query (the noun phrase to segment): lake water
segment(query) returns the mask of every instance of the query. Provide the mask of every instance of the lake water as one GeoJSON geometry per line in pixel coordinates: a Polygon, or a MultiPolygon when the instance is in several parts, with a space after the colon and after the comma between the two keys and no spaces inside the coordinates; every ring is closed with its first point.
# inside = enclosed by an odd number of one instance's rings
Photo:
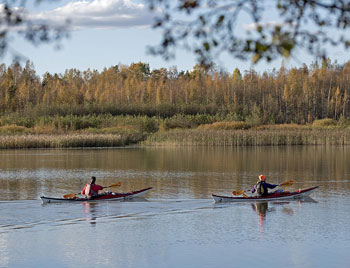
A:
{"type": "Polygon", "coordinates": [[[72,150],[0,150],[0,267],[206,267],[349,267],[350,231],[350,147],[294,147],[202,148],[135,148],[72,150]],[[232,190],[249,189],[257,180],[258,174],[265,174],[271,183],[278,183],[292,179],[296,182],[288,191],[320,185],[310,200],[261,203],[235,203],[213,204],[211,193],[230,195],[232,190]],[[79,192],[91,176],[96,176],[98,184],[107,186],[120,181],[122,186],[112,190],[125,191],[154,187],[143,199],[132,202],[113,202],[58,204],[41,204],[40,195],[59,197],[65,194],[79,192]]]}

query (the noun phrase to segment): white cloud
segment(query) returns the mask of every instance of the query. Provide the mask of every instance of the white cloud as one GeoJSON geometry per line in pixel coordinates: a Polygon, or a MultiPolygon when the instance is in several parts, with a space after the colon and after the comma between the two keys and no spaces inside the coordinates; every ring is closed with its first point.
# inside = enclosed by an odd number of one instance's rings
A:
{"type": "Polygon", "coordinates": [[[60,25],[69,20],[70,24],[73,29],[97,29],[118,28],[137,27],[148,26],[152,24],[156,13],[149,12],[147,5],[135,3],[130,0],[98,0],[88,1],[84,0],[82,1],[73,1],[63,6],[53,10],[36,13],[32,13],[28,14],[28,18],[35,23],[44,23],[50,25],[60,25]]]}

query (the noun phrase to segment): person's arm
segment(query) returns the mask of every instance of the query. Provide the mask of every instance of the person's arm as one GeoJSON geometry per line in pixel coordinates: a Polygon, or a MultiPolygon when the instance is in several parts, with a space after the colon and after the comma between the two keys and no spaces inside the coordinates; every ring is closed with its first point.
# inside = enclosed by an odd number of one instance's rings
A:
{"type": "Polygon", "coordinates": [[[85,195],[85,190],[87,186],[86,184],[81,192],[82,195],[85,195]]]}
{"type": "Polygon", "coordinates": [[[103,186],[97,185],[96,186],[96,190],[103,190],[105,188],[103,186]]]}
{"type": "Polygon", "coordinates": [[[270,189],[273,189],[279,185],[272,184],[266,183],[265,182],[265,186],[270,189]]]}
{"type": "Polygon", "coordinates": [[[250,193],[254,193],[256,190],[256,185],[253,185],[253,186],[250,191],[252,192],[250,193]]]}

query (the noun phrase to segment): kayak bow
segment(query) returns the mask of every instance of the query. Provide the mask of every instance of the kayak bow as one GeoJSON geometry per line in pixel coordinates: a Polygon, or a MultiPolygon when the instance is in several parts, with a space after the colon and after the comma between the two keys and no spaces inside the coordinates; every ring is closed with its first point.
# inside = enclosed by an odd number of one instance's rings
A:
{"type": "Polygon", "coordinates": [[[141,197],[152,189],[152,187],[147,188],[136,191],[126,192],[127,193],[108,192],[104,194],[99,195],[90,199],[86,198],[60,198],[48,197],[42,196],[40,197],[43,203],[52,203],[73,202],[77,202],[104,201],[123,201],[132,199],[135,197],[141,197]]]}
{"type": "Polygon", "coordinates": [[[255,196],[253,197],[248,197],[250,196],[244,197],[224,196],[212,194],[212,198],[214,199],[215,203],[224,202],[237,202],[258,201],[269,201],[274,200],[295,199],[299,199],[310,195],[314,190],[318,188],[318,186],[314,186],[316,187],[313,187],[294,192],[281,192],[277,191],[266,196],[262,197],[255,196]]]}

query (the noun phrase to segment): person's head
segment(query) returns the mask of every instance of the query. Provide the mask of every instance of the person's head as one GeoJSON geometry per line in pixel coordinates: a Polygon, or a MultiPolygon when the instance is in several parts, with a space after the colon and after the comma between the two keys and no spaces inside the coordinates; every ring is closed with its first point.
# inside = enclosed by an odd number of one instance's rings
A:
{"type": "Polygon", "coordinates": [[[259,175],[259,180],[261,181],[265,181],[266,179],[267,178],[263,175],[259,175]]]}
{"type": "Polygon", "coordinates": [[[91,184],[95,184],[96,178],[97,177],[93,176],[91,178],[91,184]]]}

